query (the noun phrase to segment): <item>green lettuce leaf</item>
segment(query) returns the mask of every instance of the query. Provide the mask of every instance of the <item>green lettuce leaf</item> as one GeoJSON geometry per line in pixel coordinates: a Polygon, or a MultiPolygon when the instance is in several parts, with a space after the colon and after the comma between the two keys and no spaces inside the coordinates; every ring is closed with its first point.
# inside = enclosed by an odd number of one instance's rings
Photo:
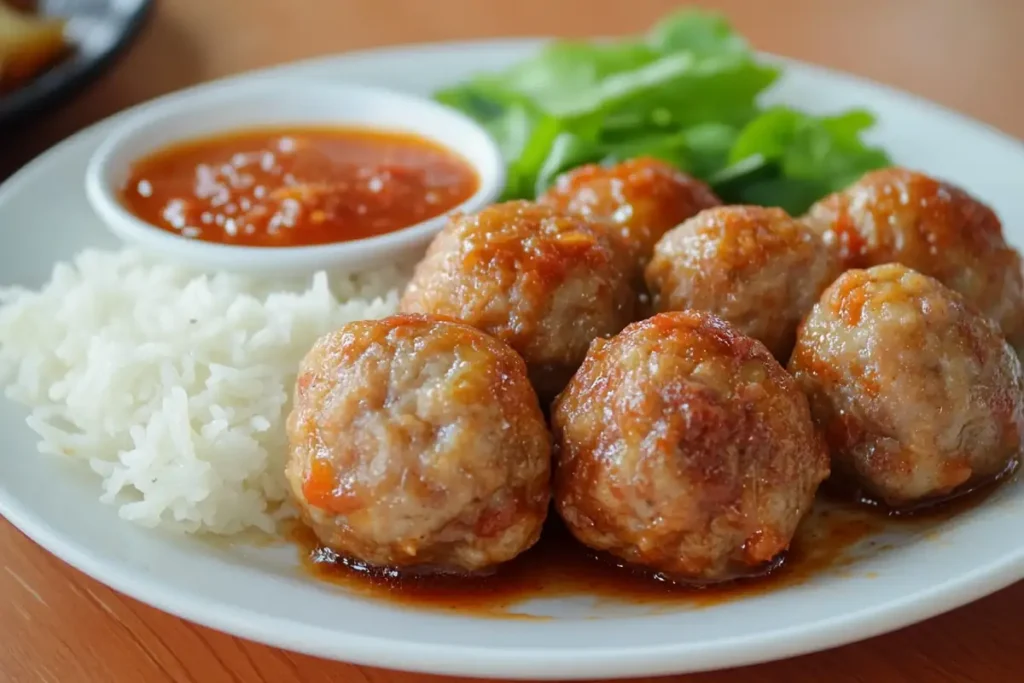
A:
{"type": "Polygon", "coordinates": [[[801,213],[822,196],[845,187],[869,170],[889,165],[888,156],[881,150],[865,144],[859,136],[874,124],[874,117],[866,111],[856,110],[833,116],[817,117],[782,106],[769,109],[753,120],[741,131],[730,151],[727,165],[709,178],[726,201],[779,206],[793,213],[801,213]]]}
{"type": "Polygon", "coordinates": [[[504,198],[531,198],[547,189],[560,173],[589,162],[611,163],[638,156],[654,156],[710,182],[726,201],[778,205],[799,213],[823,194],[845,185],[865,171],[890,163],[885,153],[864,143],[861,135],[875,123],[871,114],[858,110],[820,118],[785,107],[762,108],[757,99],[780,76],[778,68],[764,64],[722,16],[704,11],[684,10],[663,19],[643,37],[613,42],[558,41],[549,45],[534,56],[502,72],[483,74],[435,94],[436,99],[480,121],[497,141],[509,166],[504,198]]]}

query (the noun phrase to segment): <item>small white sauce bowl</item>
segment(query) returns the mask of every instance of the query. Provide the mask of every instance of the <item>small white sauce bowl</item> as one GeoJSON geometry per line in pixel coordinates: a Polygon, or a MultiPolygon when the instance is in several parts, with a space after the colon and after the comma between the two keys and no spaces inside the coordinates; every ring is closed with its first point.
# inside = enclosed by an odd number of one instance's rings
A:
{"type": "Polygon", "coordinates": [[[247,81],[212,84],[161,99],[139,108],[129,121],[115,129],[93,154],[86,171],[85,187],[91,205],[110,230],[127,243],[171,261],[201,269],[277,275],[300,275],[322,270],[350,272],[364,271],[418,257],[452,212],[474,212],[495,201],[505,185],[505,171],[501,153],[494,141],[480,125],[459,112],[430,100],[383,89],[318,80],[301,80],[267,77],[247,81]],[[121,203],[120,196],[134,162],[174,143],[247,129],[289,126],[328,126],[353,127],[418,134],[449,149],[469,163],[478,174],[479,188],[468,200],[439,216],[380,236],[321,245],[288,247],[251,247],[213,243],[178,235],[136,217],[121,203]]]}

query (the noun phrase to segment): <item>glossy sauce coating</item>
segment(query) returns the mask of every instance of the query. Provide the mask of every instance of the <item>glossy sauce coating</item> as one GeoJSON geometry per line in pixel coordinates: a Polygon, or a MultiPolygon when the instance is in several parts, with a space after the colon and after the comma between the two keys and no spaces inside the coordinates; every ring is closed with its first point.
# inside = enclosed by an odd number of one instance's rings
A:
{"type": "Polygon", "coordinates": [[[874,498],[894,507],[913,506],[991,481],[1016,463],[1024,436],[1021,364],[994,322],[982,315],[961,296],[937,281],[897,263],[847,272],[828,288],[802,325],[789,368],[808,398],[816,421],[825,434],[831,450],[834,482],[858,495],[874,498]]]}
{"type": "Polygon", "coordinates": [[[795,383],[761,343],[743,335],[710,313],[690,311],[661,314],[631,325],[613,339],[595,341],[582,366],[552,408],[552,423],[555,439],[554,497],[557,508],[573,535],[589,547],[608,552],[628,562],[689,582],[714,582],[767,571],[788,546],[802,517],[808,512],[819,484],[828,474],[828,461],[822,440],[814,431],[807,403],[795,383]]]}
{"type": "Polygon", "coordinates": [[[462,323],[400,314],[380,320],[353,322],[320,339],[302,362],[296,384],[294,406],[287,422],[289,457],[285,473],[296,505],[321,542],[341,555],[370,565],[403,567],[413,571],[481,571],[508,560],[536,542],[547,512],[549,499],[550,439],[535,395],[529,383],[524,362],[504,343],[462,323]]]}
{"type": "Polygon", "coordinates": [[[181,143],[159,151],[134,163],[120,198],[133,214],[171,233],[191,239],[242,246],[273,247],[304,246],[356,240],[392,232],[446,212],[474,195],[480,182],[475,171],[463,158],[427,139],[410,134],[363,129],[310,127],[243,131],[181,143]]]}
{"type": "Polygon", "coordinates": [[[618,243],[601,224],[521,200],[491,206],[474,215],[453,216],[431,245],[419,264],[400,302],[400,311],[442,315],[466,322],[509,343],[526,361],[533,381],[542,400],[549,400],[562,388],[582,361],[590,343],[596,338],[616,333],[632,320],[636,296],[630,275],[629,260],[618,243]]]}
{"type": "Polygon", "coordinates": [[[808,224],[818,230],[843,261],[844,269],[863,268],[897,262],[936,279],[963,295],[983,313],[996,321],[1013,346],[1024,346],[1024,279],[1020,254],[1005,242],[999,219],[989,207],[959,187],[908,169],[890,168],[869,173],[845,190],[825,198],[812,207],[807,217],[808,224]]]}
{"type": "Polygon", "coordinates": [[[719,205],[721,201],[705,183],[681,172],[666,162],[648,157],[640,157],[609,166],[590,164],[579,167],[560,176],[553,187],[538,198],[538,202],[565,211],[574,212],[591,219],[609,222],[618,227],[639,266],[644,266],[656,243],[665,232],[706,208],[719,205]]]}
{"type": "Polygon", "coordinates": [[[655,309],[661,311],[694,309],[710,311],[733,325],[742,333],[762,341],[783,364],[788,360],[798,324],[816,302],[820,294],[840,273],[839,261],[816,233],[780,209],[751,206],[725,206],[705,210],[666,233],[658,243],[645,275],[655,309]]]}

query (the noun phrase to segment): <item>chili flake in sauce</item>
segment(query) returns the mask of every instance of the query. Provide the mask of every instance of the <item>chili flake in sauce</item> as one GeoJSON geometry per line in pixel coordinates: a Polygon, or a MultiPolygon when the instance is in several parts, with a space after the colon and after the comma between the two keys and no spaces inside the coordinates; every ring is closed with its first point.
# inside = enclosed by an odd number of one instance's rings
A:
{"type": "Polygon", "coordinates": [[[256,129],[185,142],[163,149],[135,163],[122,193],[122,201],[134,215],[158,227],[187,238],[243,246],[270,247],[308,246],[367,238],[401,229],[449,211],[476,193],[480,181],[474,169],[456,153],[422,137],[411,134],[352,128],[256,129]]]}

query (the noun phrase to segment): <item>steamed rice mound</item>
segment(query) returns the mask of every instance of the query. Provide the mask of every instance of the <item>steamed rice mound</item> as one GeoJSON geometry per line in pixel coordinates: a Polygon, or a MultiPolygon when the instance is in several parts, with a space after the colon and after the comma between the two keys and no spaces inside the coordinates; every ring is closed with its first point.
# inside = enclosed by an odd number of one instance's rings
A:
{"type": "Polygon", "coordinates": [[[390,315],[397,307],[397,291],[406,278],[399,270],[329,280],[324,272],[301,282],[270,282],[225,273],[207,276],[171,265],[154,263],[135,251],[88,251],[55,267],[49,282],[38,292],[17,288],[0,290],[0,376],[9,397],[31,408],[27,423],[40,437],[39,450],[87,463],[102,479],[102,501],[118,506],[120,517],[150,527],[163,527],[174,531],[230,534],[253,527],[271,532],[278,517],[289,513],[280,506],[286,495],[283,471],[287,448],[284,423],[299,362],[318,337],[351,321],[390,315]]]}

